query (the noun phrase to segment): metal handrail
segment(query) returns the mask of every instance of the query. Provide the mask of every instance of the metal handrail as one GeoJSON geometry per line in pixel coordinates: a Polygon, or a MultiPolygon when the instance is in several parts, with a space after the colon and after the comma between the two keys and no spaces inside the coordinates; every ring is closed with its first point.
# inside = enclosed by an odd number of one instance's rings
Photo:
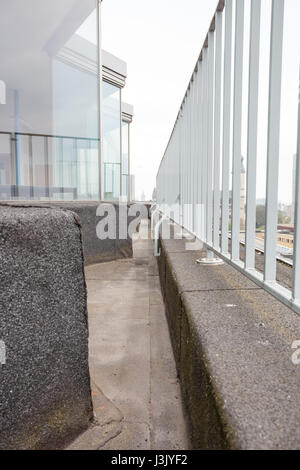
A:
{"type": "Polygon", "coordinates": [[[16,132],[0,131],[1,136],[2,135],[16,135],[32,137],[52,138],[59,139],[64,139],[86,141],[92,141],[99,142],[100,140],[99,138],[70,136],[59,135],[45,134],[32,133],[16,132]]]}
{"type": "Polygon", "coordinates": [[[157,175],[157,205],[162,215],[168,216],[203,242],[207,249],[237,269],[300,315],[300,98],[299,107],[294,246],[292,291],[276,282],[277,258],[276,250],[277,236],[280,120],[281,116],[281,91],[285,0],[272,0],[270,52],[268,140],[266,198],[266,223],[264,245],[264,273],[259,272],[255,266],[256,199],[259,86],[260,70],[261,0],[251,0],[250,47],[248,97],[248,127],[246,200],[245,261],[240,260],[240,238],[242,127],[243,76],[245,44],[244,36],[245,0],[227,0],[219,2],[175,122],[174,127],[157,175]],[[231,135],[233,135],[232,150],[232,192],[230,216],[230,167],[231,135]],[[229,222],[231,218],[231,243],[229,244],[229,222]],[[175,200],[179,193],[181,200],[175,200]],[[234,82],[232,97],[232,77],[234,82]]]}

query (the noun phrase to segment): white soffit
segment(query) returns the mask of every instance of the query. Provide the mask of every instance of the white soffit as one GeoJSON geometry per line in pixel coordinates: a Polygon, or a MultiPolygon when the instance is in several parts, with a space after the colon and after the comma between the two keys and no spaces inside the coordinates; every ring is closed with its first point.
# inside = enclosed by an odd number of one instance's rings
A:
{"type": "Polygon", "coordinates": [[[127,65],[125,62],[113,55],[102,49],[102,55],[103,75],[103,79],[117,86],[124,87],[127,75],[127,65]]]}
{"type": "MultiPolygon", "coordinates": [[[[58,53],[56,57],[60,60],[79,69],[96,75],[98,71],[97,52],[97,46],[78,35],[74,35],[62,49],[58,53]]],[[[119,87],[124,87],[125,85],[127,73],[127,66],[125,62],[106,51],[102,50],[102,67],[103,79],[107,82],[119,87]]]]}
{"type": "Polygon", "coordinates": [[[134,113],[134,109],[132,105],[123,102],[122,105],[122,120],[125,122],[131,123],[134,113]]]}

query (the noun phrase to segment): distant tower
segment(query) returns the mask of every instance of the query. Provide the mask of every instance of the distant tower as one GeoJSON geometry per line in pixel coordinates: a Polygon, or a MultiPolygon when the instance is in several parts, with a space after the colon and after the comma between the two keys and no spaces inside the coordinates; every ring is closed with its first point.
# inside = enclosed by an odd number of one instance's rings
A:
{"type": "Polygon", "coordinates": [[[246,172],[244,163],[244,159],[242,156],[241,163],[241,169],[240,190],[240,224],[241,230],[245,230],[245,224],[246,222],[245,217],[246,197],[246,172]]]}

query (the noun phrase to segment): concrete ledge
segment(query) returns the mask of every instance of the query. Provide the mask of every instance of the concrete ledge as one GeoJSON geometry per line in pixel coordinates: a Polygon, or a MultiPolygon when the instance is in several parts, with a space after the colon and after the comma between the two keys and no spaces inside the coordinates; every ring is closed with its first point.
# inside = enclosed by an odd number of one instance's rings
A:
{"type": "Polygon", "coordinates": [[[300,367],[293,364],[291,359],[293,352],[291,345],[296,340],[300,340],[300,318],[229,265],[214,267],[196,265],[196,261],[204,253],[187,251],[184,241],[171,240],[167,241],[160,240],[162,253],[158,261],[162,289],[164,295],[169,326],[178,370],[190,425],[193,447],[197,449],[300,449],[300,367]]]}
{"type": "MultiPolygon", "coordinates": [[[[96,231],[97,224],[101,221],[102,217],[97,217],[96,212],[98,207],[101,202],[99,201],[88,202],[90,201],[58,202],[37,202],[33,201],[19,202],[15,202],[0,203],[0,207],[3,205],[33,207],[47,207],[60,208],[74,212],[78,215],[82,229],[84,259],[85,265],[89,265],[116,260],[116,259],[131,258],[133,254],[132,249],[132,239],[128,236],[123,240],[119,238],[119,203],[112,203],[116,210],[117,236],[115,240],[108,239],[104,240],[100,240],[97,236],[96,231]]],[[[128,217],[128,224],[135,218],[133,217],[128,217]]]]}
{"type": "MultiPolygon", "coordinates": [[[[97,237],[96,230],[97,225],[100,221],[101,217],[96,216],[96,211],[100,203],[101,202],[73,202],[71,203],[59,203],[60,207],[74,212],[79,216],[82,229],[83,244],[85,265],[88,265],[111,261],[126,258],[130,258],[133,256],[132,245],[132,240],[127,235],[127,238],[123,240],[119,238],[119,203],[110,203],[115,207],[117,224],[116,228],[117,236],[116,240],[105,239],[107,240],[101,240],[97,237]]],[[[128,224],[132,219],[133,218],[128,218],[128,224]]]]}
{"type": "Polygon", "coordinates": [[[88,363],[88,339],[86,289],[83,265],[81,232],[77,216],[70,212],[55,208],[4,207],[0,206],[0,339],[6,343],[6,365],[0,365],[1,376],[0,387],[0,449],[45,449],[62,448],[78,434],[87,428],[93,416],[92,409],[88,363]]]}

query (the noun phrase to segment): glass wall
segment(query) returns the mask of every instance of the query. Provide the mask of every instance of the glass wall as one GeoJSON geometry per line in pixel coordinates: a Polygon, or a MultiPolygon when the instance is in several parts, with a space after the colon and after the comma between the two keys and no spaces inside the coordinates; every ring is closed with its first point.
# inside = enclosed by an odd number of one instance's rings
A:
{"type": "Polygon", "coordinates": [[[0,2],[0,79],[6,86],[5,104],[0,104],[0,199],[99,199],[99,181],[98,84],[98,42],[97,0],[86,0],[82,2],[75,0],[25,0],[12,0],[0,2]]]}
{"type": "Polygon", "coordinates": [[[121,93],[120,88],[106,82],[103,82],[103,153],[104,175],[104,200],[117,200],[120,198],[121,164],[121,93]]]}
{"type": "Polygon", "coordinates": [[[130,126],[128,122],[122,122],[122,198],[126,200],[128,200],[129,196],[129,132],[130,126]]]}

